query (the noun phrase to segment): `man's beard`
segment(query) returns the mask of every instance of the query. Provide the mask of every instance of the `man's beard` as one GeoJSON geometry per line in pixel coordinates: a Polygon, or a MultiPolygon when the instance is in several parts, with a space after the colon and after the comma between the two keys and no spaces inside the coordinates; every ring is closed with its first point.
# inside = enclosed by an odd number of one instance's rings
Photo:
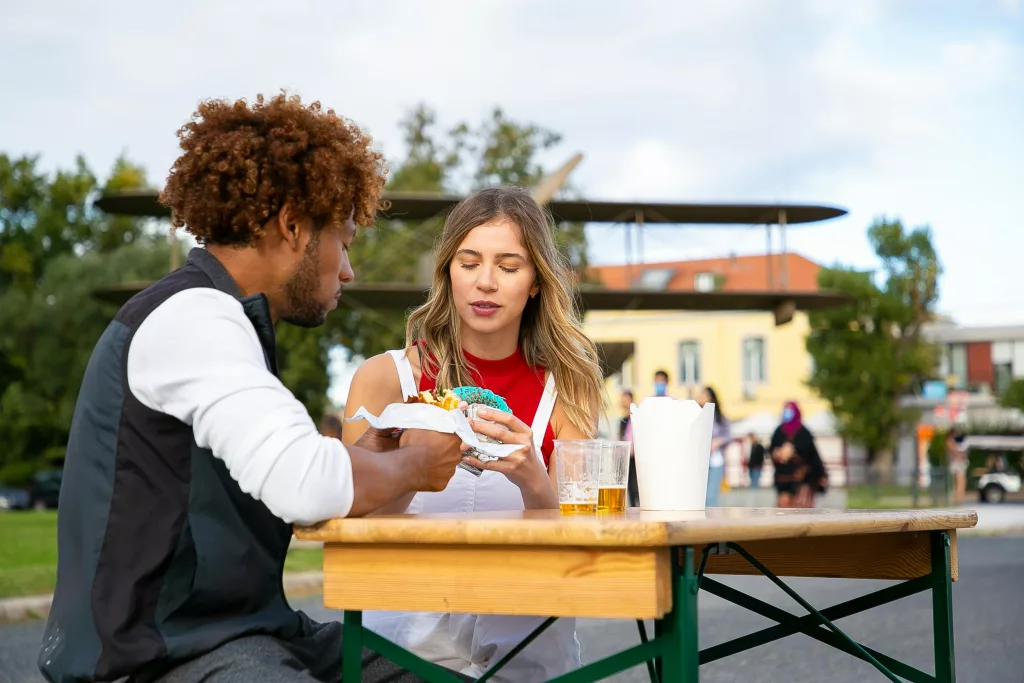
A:
{"type": "Polygon", "coordinates": [[[302,259],[283,287],[286,307],[281,315],[281,319],[294,325],[305,328],[313,328],[321,325],[326,321],[327,306],[317,300],[319,289],[316,262],[319,250],[319,239],[315,236],[307,246],[302,259]]]}

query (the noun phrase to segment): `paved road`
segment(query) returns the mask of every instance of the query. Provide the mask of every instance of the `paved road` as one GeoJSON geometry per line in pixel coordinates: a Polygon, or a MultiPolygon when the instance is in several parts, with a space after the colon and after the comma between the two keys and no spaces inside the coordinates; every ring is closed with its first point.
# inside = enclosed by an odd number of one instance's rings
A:
{"type": "MultiPolygon", "coordinates": [[[[959,683],[1011,683],[1024,680],[1024,538],[971,538],[960,539],[961,581],[954,585],[954,611],[956,622],[957,674],[959,683]]],[[[751,681],[786,681],[790,683],[860,683],[883,679],[870,666],[799,635],[702,667],[702,683],[747,683],[751,681]]],[[[847,632],[864,643],[927,671],[932,670],[930,600],[926,593],[841,621],[847,632]]],[[[0,627],[0,683],[38,683],[42,680],[34,668],[34,659],[42,628],[39,622],[0,627]]],[[[712,645],[771,624],[762,618],[701,593],[701,646],[712,645]]],[[[638,641],[634,623],[584,620],[578,626],[585,661],[591,661],[638,641]]],[[[803,579],[789,582],[813,604],[822,607],[879,588],[886,583],[803,579]]],[[[761,577],[727,577],[723,581],[794,612],[800,609],[761,577]]],[[[335,616],[319,607],[318,596],[298,601],[296,606],[323,620],[335,616]]],[[[622,683],[647,680],[641,667],[611,679],[622,683]]]]}

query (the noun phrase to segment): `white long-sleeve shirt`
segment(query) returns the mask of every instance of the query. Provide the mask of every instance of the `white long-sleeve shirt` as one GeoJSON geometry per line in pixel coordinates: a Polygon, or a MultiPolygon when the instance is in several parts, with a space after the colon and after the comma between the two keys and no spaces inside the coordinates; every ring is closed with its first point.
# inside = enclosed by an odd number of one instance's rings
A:
{"type": "Polygon", "coordinates": [[[306,409],[267,367],[262,346],[238,299],[213,288],[194,288],[172,295],[143,321],[130,344],[127,365],[128,386],[136,398],[150,409],[171,415],[192,427],[196,442],[224,462],[243,491],[264,503],[272,513],[288,523],[308,524],[349,514],[354,495],[351,459],[339,440],[321,435],[306,409]]]}

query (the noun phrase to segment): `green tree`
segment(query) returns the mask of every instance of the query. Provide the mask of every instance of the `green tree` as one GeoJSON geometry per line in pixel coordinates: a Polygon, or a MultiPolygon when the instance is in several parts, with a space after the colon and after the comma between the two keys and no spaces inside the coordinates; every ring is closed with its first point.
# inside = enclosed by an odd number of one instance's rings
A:
{"type": "Polygon", "coordinates": [[[1014,408],[1018,410],[1024,411],[1024,379],[1015,379],[1007,385],[999,397],[999,402],[1003,407],[1010,408],[1014,408]]]}
{"type": "Polygon", "coordinates": [[[830,403],[842,436],[865,447],[870,461],[887,477],[891,471],[891,452],[899,426],[914,417],[913,411],[900,407],[900,399],[935,372],[937,351],[922,335],[922,327],[932,319],[941,268],[927,226],[907,232],[899,220],[878,219],[870,227],[867,235],[882,264],[879,283],[872,274],[844,268],[825,268],[819,274],[819,287],[851,295],[852,303],[840,307],[809,313],[810,332],[805,344],[814,361],[814,370],[809,383],[830,403]]]}
{"type": "MultiPolygon", "coordinates": [[[[14,159],[0,154],[0,445],[0,481],[22,480],[47,461],[62,456],[80,383],[91,350],[113,313],[109,306],[91,297],[93,288],[129,280],[152,279],[166,271],[169,248],[138,220],[107,216],[90,208],[101,188],[83,160],[79,158],[72,170],[62,170],[50,176],[38,170],[38,161],[30,156],[14,159]]],[[[140,168],[119,159],[102,189],[134,189],[146,186],[140,168]]]]}

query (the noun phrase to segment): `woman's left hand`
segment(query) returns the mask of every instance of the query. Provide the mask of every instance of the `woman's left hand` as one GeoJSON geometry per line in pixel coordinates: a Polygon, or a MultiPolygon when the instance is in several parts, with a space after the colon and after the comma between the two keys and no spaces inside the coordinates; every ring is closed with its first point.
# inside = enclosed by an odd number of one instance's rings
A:
{"type": "Polygon", "coordinates": [[[491,409],[481,409],[477,414],[480,419],[489,421],[471,421],[471,426],[476,433],[493,438],[505,444],[521,444],[522,448],[503,458],[485,463],[472,456],[465,457],[465,462],[480,469],[496,471],[503,474],[522,490],[525,504],[530,507],[527,497],[535,498],[539,495],[545,501],[544,508],[551,501],[553,507],[557,507],[557,499],[548,474],[541,459],[535,451],[532,429],[512,414],[491,409]]]}

